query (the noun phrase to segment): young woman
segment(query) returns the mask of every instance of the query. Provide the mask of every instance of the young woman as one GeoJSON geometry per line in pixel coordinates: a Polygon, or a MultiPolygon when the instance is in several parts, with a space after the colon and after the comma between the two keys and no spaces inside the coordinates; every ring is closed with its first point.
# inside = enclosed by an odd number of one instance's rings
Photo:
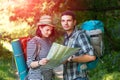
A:
{"type": "Polygon", "coordinates": [[[51,80],[52,78],[52,70],[50,69],[41,70],[41,68],[39,68],[43,65],[46,65],[49,60],[46,59],[46,57],[49,51],[52,44],[52,41],[54,40],[52,40],[54,36],[54,26],[52,21],[52,17],[48,15],[45,15],[41,16],[41,17],[37,25],[36,36],[31,39],[27,44],[27,64],[30,69],[29,68],[28,76],[28,80],[51,80]]]}

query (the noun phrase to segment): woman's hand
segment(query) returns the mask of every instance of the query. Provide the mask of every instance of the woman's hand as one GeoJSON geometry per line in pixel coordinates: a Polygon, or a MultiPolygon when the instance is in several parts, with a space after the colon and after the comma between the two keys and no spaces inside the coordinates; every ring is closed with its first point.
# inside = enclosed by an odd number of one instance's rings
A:
{"type": "Polygon", "coordinates": [[[41,65],[46,65],[49,60],[46,58],[42,58],[42,59],[38,61],[34,61],[30,64],[31,68],[35,68],[40,66],[41,65]]]}
{"type": "Polygon", "coordinates": [[[46,65],[47,64],[49,60],[47,58],[43,58],[39,61],[39,65],[46,65]]]}

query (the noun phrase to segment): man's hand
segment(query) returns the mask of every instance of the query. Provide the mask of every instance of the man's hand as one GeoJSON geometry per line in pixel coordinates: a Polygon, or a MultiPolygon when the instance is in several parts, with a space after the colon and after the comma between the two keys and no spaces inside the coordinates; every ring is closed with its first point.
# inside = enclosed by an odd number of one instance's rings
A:
{"type": "Polygon", "coordinates": [[[69,57],[67,60],[68,62],[72,62],[72,60],[73,56],[69,57]]]}

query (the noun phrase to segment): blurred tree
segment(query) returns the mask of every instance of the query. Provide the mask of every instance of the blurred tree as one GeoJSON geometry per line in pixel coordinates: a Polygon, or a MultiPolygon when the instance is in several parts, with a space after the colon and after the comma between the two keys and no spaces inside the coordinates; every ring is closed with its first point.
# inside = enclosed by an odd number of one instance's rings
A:
{"type": "MultiPolygon", "coordinates": [[[[65,10],[68,9],[73,10],[76,12],[77,16],[78,23],[80,24],[86,20],[93,19],[97,19],[102,20],[105,24],[105,35],[111,39],[109,40],[111,44],[109,45],[113,45],[115,46],[111,48],[114,50],[119,50],[119,45],[116,45],[112,42],[110,41],[114,41],[119,42],[119,38],[116,38],[116,40],[113,36],[109,35],[112,33],[109,27],[113,24],[108,24],[111,18],[108,19],[109,15],[111,17],[113,16],[111,15],[118,16],[111,19],[114,21],[114,22],[120,20],[118,19],[115,18],[119,18],[120,18],[119,11],[120,5],[120,1],[118,0],[99,0],[95,1],[97,0],[19,0],[21,1],[15,0],[6,0],[3,4],[3,0],[1,0],[0,15],[1,13],[1,21],[0,23],[1,27],[4,23],[4,28],[2,26],[1,32],[5,34],[2,36],[7,35],[4,37],[9,37],[11,34],[12,32],[12,36],[13,38],[13,33],[17,34],[16,33],[16,32],[22,36],[24,36],[22,35],[24,32],[21,34],[20,31],[22,31],[26,30],[25,33],[29,34],[30,33],[28,33],[30,29],[29,30],[27,29],[28,27],[26,26],[33,27],[31,28],[35,27],[37,22],[38,22],[39,18],[42,14],[49,14],[55,17],[54,20],[56,21],[54,21],[57,26],[60,26],[59,21],[60,12],[65,10]],[[13,32],[10,30],[6,30],[6,28],[12,26],[10,27],[16,26],[20,25],[18,26],[24,26],[23,30],[19,30],[15,32],[13,32]],[[14,24],[12,23],[10,22],[14,22],[14,24]],[[118,11],[118,12],[116,11],[117,9],[118,11]],[[3,19],[4,17],[4,20],[2,20],[3,19]],[[57,17],[56,15],[57,13],[57,17]]],[[[57,27],[57,32],[61,31],[63,34],[63,32],[60,27],[57,27]]],[[[60,35],[62,34],[56,33],[60,35]]],[[[25,36],[27,35],[24,34],[24,35],[25,36]]],[[[20,28],[15,28],[18,29],[20,28]]],[[[115,30],[114,33],[116,32],[115,30]]],[[[113,27],[115,27],[114,25],[113,27]]],[[[115,23],[114,24],[115,26],[115,23]]],[[[15,35],[14,36],[15,38],[15,35]]]]}

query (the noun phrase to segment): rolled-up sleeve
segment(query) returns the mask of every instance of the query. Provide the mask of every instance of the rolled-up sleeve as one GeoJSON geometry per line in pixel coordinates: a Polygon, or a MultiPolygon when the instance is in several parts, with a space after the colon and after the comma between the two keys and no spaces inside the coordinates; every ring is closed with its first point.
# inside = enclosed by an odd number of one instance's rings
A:
{"type": "Polygon", "coordinates": [[[34,53],[36,48],[36,44],[34,39],[31,39],[31,40],[27,42],[27,66],[30,67],[31,62],[34,61],[34,53]]]}

